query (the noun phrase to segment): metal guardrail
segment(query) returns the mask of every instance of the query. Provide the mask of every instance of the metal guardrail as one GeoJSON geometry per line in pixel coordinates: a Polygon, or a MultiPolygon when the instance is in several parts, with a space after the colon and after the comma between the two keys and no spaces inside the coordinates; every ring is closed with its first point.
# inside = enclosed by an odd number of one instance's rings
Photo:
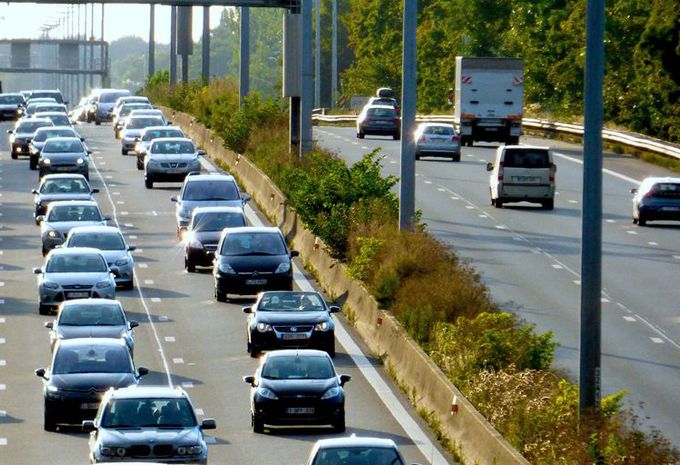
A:
{"type": "MultiPolygon", "coordinates": [[[[608,129],[604,129],[602,135],[604,140],[662,155],[672,157],[680,160],[680,146],[657,139],[638,134],[608,129]]],[[[584,129],[582,125],[555,122],[544,120],[525,118],[522,125],[528,128],[574,135],[583,136],[584,129]]],[[[314,109],[312,116],[312,121],[334,123],[356,122],[356,115],[325,115],[325,109],[314,109]]],[[[440,122],[453,124],[453,115],[417,115],[416,122],[440,122]]]]}

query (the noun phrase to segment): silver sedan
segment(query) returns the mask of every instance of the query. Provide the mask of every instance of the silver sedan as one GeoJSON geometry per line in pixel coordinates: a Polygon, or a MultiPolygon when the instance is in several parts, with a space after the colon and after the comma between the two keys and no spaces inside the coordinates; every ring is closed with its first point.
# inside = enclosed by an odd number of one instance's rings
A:
{"type": "Polygon", "coordinates": [[[430,156],[451,158],[453,161],[460,162],[461,152],[460,138],[453,125],[440,123],[421,123],[415,131],[415,136],[416,150],[415,157],[417,161],[424,156],[430,156]]]}

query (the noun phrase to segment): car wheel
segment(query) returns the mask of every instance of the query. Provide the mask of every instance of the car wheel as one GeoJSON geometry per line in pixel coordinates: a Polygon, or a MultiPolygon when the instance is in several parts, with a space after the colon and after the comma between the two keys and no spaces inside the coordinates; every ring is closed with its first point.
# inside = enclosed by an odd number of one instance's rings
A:
{"type": "Polygon", "coordinates": [[[124,290],[132,290],[134,287],[134,278],[131,278],[130,281],[126,282],[125,282],[121,285],[121,289],[124,290]]]}
{"type": "Polygon", "coordinates": [[[142,164],[139,160],[138,158],[136,166],[137,166],[138,171],[139,170],[143,170],[144,168],[143,162],[142,164]]]}
{"type": "Polygon", "coordinates": [[[194,264],[187,258],[185,258],[185,268],[187,271],[188,272],[192,273],[196,271],[196,268],[194,264]]]}
{"type": "Polygon", "coordinates": [[[218,302],[227,302],[227,293],[223,292],[216,288],[215,289],[215,297],[218,302]]]}
{"type": "Polygon", "coordinates": [[[416,152],[415,155],[415,160],[420,160],[421,156],[420,153],[416,152]]]}
{"type": "Polygon", "coordinates": [[[341,417],[336,420],[332,425],[335,432],[339,433],[343,433],[346,429],[344,412],[341,417]]]}
{"type": "Polygon", "coordinates": [[[495,199],[494,206],[497,208],[502,208],[503,202],[500,198],[496,198],[498,199],[495,199]]]}
{"type": "Polygon", "coordinates": [[[467,145],[468,147],[472,147],[474,143],[473,139],[471,138],[473,137],[469,137],[467,140],[467,145]]]}
{"type": "MultiPolygon", "coordinates": [[[[638,224],[638,219],[634,217],[632,219],[632,223],[634,224],[638,224]]],[[[37,222],[36,224],[38,224],[37,222]]]]}
{"type": "Polygon", "coordinates": [[[101,121],[100,121],[96,119],[95,120],[95,124],[96,126],[100,126],[101,125],[101,121]]]}
{"type": "Polygon", "coordinates": [[[13,150],[11,154],[11,159],[15,160],[18,159],[18,156],[13,150]]]}
{"type": "Polygon", "coordinates": [[[365,137],[365,133],[363,131],[359,131],[357,134],[357,137],[360,139],[364,139],[365,137]]]}
{"type": "Polygon", "coordinates": [[[326,351],[331,358],[335,357],[336,353],[335,345],[335,341],[333,339],[328,345],[326,349],[326,351]]]}
{"type": "Polygon", "coordinates": [[[145,187],[148,189],[152,189],[154,184],[153,180],[149,178],[145,178],[145,187]]]}
{"type": "Polygon", "coordinates": [[[555,200],[552,199],[542,202],[542,205],[543,209],[548,210],[553,210],[554,208],[554,201],[555,200]]]}
{"type": "Polygon", "coordinates": [[[46,247],[42,246],[41,249],[42,255],[43,257],[47,255],[49,252],[49,251],[46,247]]]}
{"type": "Polygon", "coordinates": [[[50,306],[41,304],[39,304],[39,314],[42,315],[49,315],[50,313],[50,306]]]}
{"type": "Polygon", "coordinates": [[[44,414],[44,430],[47,431],[53,432],[57,430],[56,423],[54,417],[54,416],[50,410],[47,406],[47,403],[45,403],[44,414]]]}
{"type": "Polygon", "coordinates": [[[400,132],[399,134],[398,132],[393,135],[393,140],[400,140],[400,132]]]}
{"type": "Polygon", "coordinates": [[[453,156],[452,159],[453,162],[460,162],[461,160],[461,156],[459,152],[458,154],[453,156]]]}
{"type": "Polygon", "coordinates": [[[32,170],[36,170],[38,167],[37,160],[35,160],[32,156],[29,161],[29,169],[32,170]]]}
{"type": "Polygon", "coordinates": [[[641,226],[646,226],[647,220],[642,214],[640,214],[638,220],[638,225],[641,226]]]}
{"type": "Polygon", "coordinates": [[[253,432],[256,433],[260,434],[264,433],[264,423],[260,418],[259,420],[256,416],[252,415],[251,417],[251,421],[253,429],[253,432]]]}
{"type": "Polygon", "coordinates": [[[126,154],[127,156],[128,151],[124,148],[121,148],[121,155],[125,156],[126,154]]]}
{"type": "Polygon", "coordinates": [[[253,345],[249,343],[249,353],[251,358],[257,358],[259,354],[259,351],[252,346],[253,345]]]}

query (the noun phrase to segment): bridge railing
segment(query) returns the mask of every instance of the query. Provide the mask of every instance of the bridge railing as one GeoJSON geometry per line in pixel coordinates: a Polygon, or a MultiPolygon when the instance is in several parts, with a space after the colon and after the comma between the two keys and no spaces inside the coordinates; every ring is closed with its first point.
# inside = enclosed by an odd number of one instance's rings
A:
{"type": "MultiPolygon", "coordinates": [[[[628,147],[675,158],[680,160],[680,145],[674,144],[639,134],[615,130],[603,129],[603,140],[620,144],[628,147]]],[[[551,132],[561,133],[579,136],[583,136],[584,130],[582,125],[556,122],[547,120],[524,118],[523,127],[551,132]]],[[[325,109],[314,109],[312,116],[313,121],[331,123],[347,123],[356,121],[357,116],[349,114],[341,115],[325,115],[325,109]]],[[[453,115],[418,115],[416,118],[417,122],[437,122],[453,124],[453,115]]]]}

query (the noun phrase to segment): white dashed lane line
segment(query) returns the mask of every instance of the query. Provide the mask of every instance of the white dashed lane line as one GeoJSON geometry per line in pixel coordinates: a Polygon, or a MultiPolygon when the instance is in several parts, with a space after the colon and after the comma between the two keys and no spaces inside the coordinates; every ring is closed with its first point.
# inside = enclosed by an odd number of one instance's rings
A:
{"type": "Polygon", "coordinates": [[[184,364],[184,359],[182,358],[173,358],[172,361],[173,363],[178,364],[184,364]]]}
{"type": "Polygon", "coordinates": [[[655,343],[656,344],[664,344],[664,340],[658,337],[650,337],[651,341],[655,343]]]}
{"type": "Polygon", "coordinates": [[[176,340],[174,336],[167,336],[164,338],[165,342],[176,342],[176,340]]]}
{"type": "Polygon", "coordinates": [[[635,322],[637,321],[634,317],[625,315],[627,316],[623,316],[623,319],[629,322],[635,322]]]}
{"type": "Polygon", "coordinates": [[[161,302],[161,298],[156,297],[152,297],[151,300],[152,303],[159,303],[161,302]]]}

